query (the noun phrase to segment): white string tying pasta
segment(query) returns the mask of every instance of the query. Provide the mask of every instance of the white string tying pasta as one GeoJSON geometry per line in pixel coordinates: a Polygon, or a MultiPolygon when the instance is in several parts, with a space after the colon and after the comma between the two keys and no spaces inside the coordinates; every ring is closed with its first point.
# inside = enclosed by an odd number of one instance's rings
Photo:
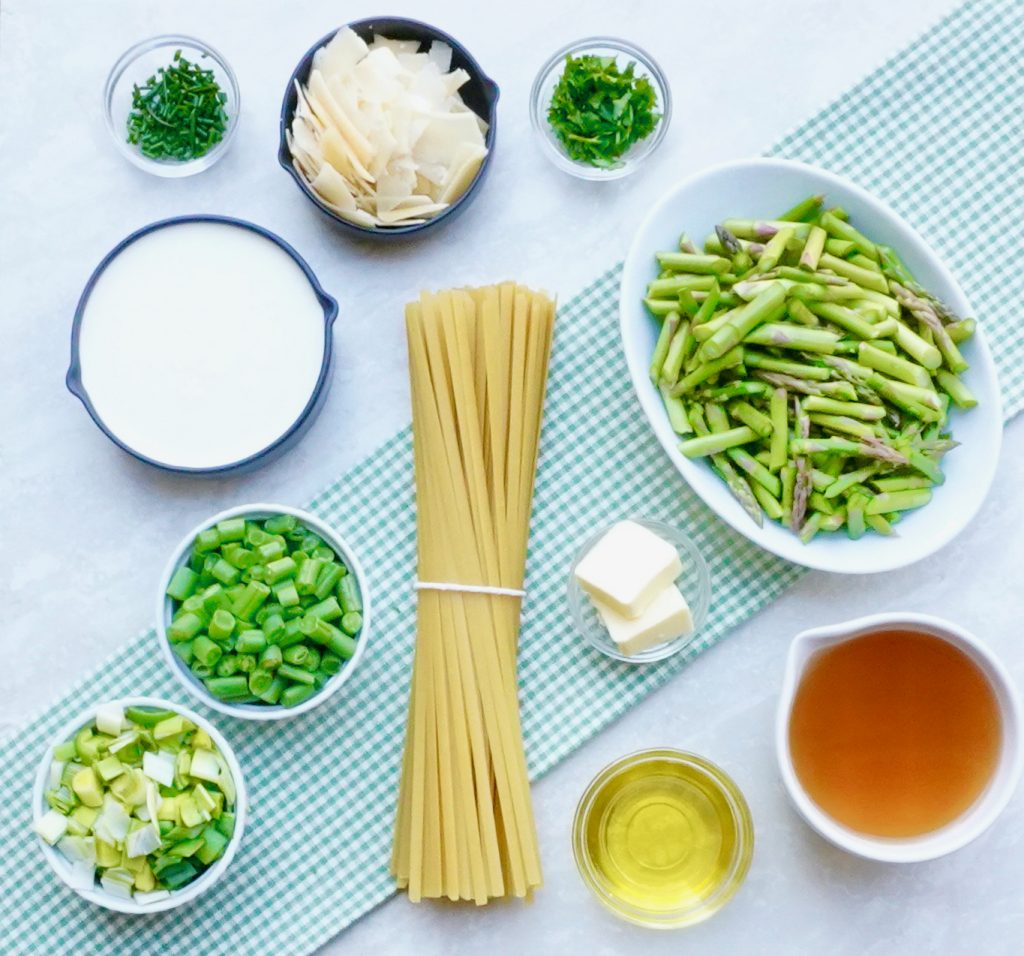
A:
{"type": "Polygon", "coordinates": [[[414,586],[415,590],[429,590],[451,592],[489,594],[493,595],[517,597],[525,597],[526,591],[521,589],[484,585],[474,585],[445,582],[433,582],[415,581],[414,586]]]}

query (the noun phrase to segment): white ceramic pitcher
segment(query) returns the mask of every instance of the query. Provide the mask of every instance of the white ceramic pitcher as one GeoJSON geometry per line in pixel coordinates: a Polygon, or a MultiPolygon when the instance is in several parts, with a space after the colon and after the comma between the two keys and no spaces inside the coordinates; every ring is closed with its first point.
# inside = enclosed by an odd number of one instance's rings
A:
{"type": "Polygon", "coordinates": [[[820,834],[840,848],[869,859],[888,862],[915,862],[936,858],[963,847],[989,827],[1009,801],[1020,778],[1024,760],[1020,703],[1008,672],[978,638],[954,624],[934,616],[905,612],[871,615],[835,625],[807,630],[796,636],[790,647],[776,721],[776,748],[781,775],[789,795],[805,820],[820,834]],[[988,678],[996,697],[1002,720],[1002,747],[999,762],[990,782],[974,804],[959,817],[937,830],[907,838],[872,837],[844,826],[820,809],[805,791],[794,770],[789,745],[789,722],[796,690],[809,661],[817,651],[877,630],[900,629],[922,632],[943,639],[967,654],[988,678]]]}

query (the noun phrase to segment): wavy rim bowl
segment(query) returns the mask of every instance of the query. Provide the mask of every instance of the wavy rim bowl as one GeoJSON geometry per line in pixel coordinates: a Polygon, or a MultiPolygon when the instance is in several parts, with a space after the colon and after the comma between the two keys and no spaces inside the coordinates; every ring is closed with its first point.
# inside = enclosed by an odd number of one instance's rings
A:
{"type": "Polygon", "coordinates": [[[390,238],[414,235],[451,220],[461,213],[473,199],[488,172],[493,157],[497,130],[497,105],[500,94],[499,87],[483,70],[467,48],[443,30],[418,20],[402,17],[370,17],[346,23],[320,38],[302,57],[290,76],[281,104],[279,127],[278,163],[292,179],[301,191],[320,211],[348,233],[356,236],[376,238],[390,238]],[[447,209],[419,224],[368,228],[351,222],[339,216],[319,197],[293,165],[286,137],[297,102],[295,82],[304,83],[308,77],[315,53],[332,39],[338,31],[347,26],[365,39],[375,33],[394,39],[414,39],[424,44],[437,39],[452,48],[452,67],[461,67],[469,73],[470,79],[460,90],[470,108],[489,125],[484,140],[487,153],[469,186],[447,209]]]}
{"type": "MultiPolygon", "coordinates": [[[[90,902],[108,909],[128,914],[151,914],[176,908],[192,901],[213,887],[226,872],[241,842],[248,814],[248,800],[244,777],[238,760],[231,746],[215,726],[189,708],[162,698],[143,696],[132,696],[109,701],[125,707],[144,706],[170,710],[187,718],[208,734],[221,752],[231,772],[236,791],[234,830],[223,855],[197,879],[178,890],[173,890],[168,898],[149,904],[143,904],[111,894],[97,885],[91,890],[76,889],[68,884],[70,864],[56,848],[35,835],[43,856],[58,878],[75,893],[90,902]]],[[[48,808],[44,796],[54,747],[72,737],[82,727],[94,719],[97,706],[108,701],[99,702],[64,724],[46,748],[34,782],[32,800],[33,818],[36,822],[48,808]]]]}
{"type": "Polygon", "coordinates": [[[115,245],[103,258],[90,275],[77,304],[72,323],[70,364],[65,377],[66,388],[80,401],[95,424],[113,443],[137,460],[169,472],[197,475],[219,475],[229,472],[249,470],[267,463],[297,441],[312,423],[323,404],[329,384],[329,373],[333,356],[333,325],[339,313],[338,302],[324,290],[310,266],[290,244],[272,231],[248,221],[228,216],[208,214],[188,214],[155,221],[134,231],[115,245]],[[91,293],[107,267],[130,244],[159,229],[197,222],[223,224],[247,230],[273,242],[291,257],[303,272],[323,309],[324,317],[323,352],[319,374],[307,402],[297,418],[284,432],[265,447],[239,460],[209,467],[181,466],[155,459],[138,451],[120,439],[106,424],[93,405],[83,382],[80,355],[81,328],[91,293]]]}
{"type": "Polygon", "coordinates": [[[1014,795],[1024,768],[1024,731],[1020,701],[1011,676],[994,652],[971,632],[947,620],[930,615],[907,612],[887,612],[804,631],[795,636],[790,644],[775,719],[775,748],[779,772],[791,802],[807,824],[835,846],[857,856],[885,863],[914,863],[938,858],[966,846],[993,825],[1014,795]],[[1002,739],[999,760],[986,786],[973,803],[955,819],[936,830],[910,837],[890,838],[863,833],[845,826],[817,805],[799,779],[792,758],[788,731],[796,694],[809,664],[819,651],[868,634],[892,628],[925,633],[948,643],[963,653],[982,671],[997,701],[1001,717],[1002,739]]]}
{"type": "Polygon", "coordinates": [[[972,315],[967,299],[949,270],[919,235],[890,208],[857,185],[832,173],[786,159],[752,159],[718,165],[698,172],[670,190],[655,206],[637,231],[623,266],[620,288],[620,330],[627,363],[638,399],[660,443],[686,482],[721,519],[757,545],[796,564],[837,573],[874,573],[892,570],[926,558],[951,541],[976,515],[989,489],[997,467],[1002,431],[1001,403],[995,366],[982,329],[961,347],[971,366],[964,378],[980,404],[969,412],[953,411],[952,435],[964,443],[944,459],[945,484],[935,489],[933,502],[905,515],[890,538],[871,533],[852,541],[843,534],[819,535],[806,545],[784,528],[769,519],[759,529],[704,461],[687,459],[677,450],[680,439],[671,429],[657,391],[647,374],[657,328],[641,302],[647,282],[655,275],[654,252],[675,247],[682,229],[700,237],[727,216],[771,217],[811,193],[825,193],[829,203],[839,203],[849,211],[853,224],[895,247],[921,281],[961,315],[972,315]]]}
{"type": "Polygon", "coordinates": [[[531,125],[546,157],[559,169],[579,178],[592,181],[611,181],[630,175],[656,150],[666,135],[672,116],[672,96],[667,78],[652,56],[641,48],[625,40],[608,36],[591,36],[569,43],[557,50],[540,68],[533,82],[529,97],[531,125]],[[599,54],[610,50],[615,54],[622,53],[639,65],[639,75],[646,76],[654,86],[658,99],[657,107],[661,114],[661,118],[651,133],[644,139],[637,142],[621,157],[622,165],[612,169],[596,167],[571,159],[564,151],[547,121],[546,114],[552,91],[561,75],[561,67],[566,56],[587,53],[599,54]]]}
{"type": "MultiPolygon", "coordinates": [[[[173,34],[165,34],[152,37],[134,44],[120,56],[111,69],[104,84],[103,99],[104,115],[107,127],[118,150],[128,161],[141,170],[165,178],[181,178],[193,175],[211,167],[227,152],[239,122],[241,107],[240,91],[235,73],[221,53],[210,45],[192,36],[173,34]],[[146,156],[133,144],[127,142],[124,129],[116,126],[114,117],[113,98],[123,76],[143,57],[164,47],[169,49],[186,48],[210,59],[228,83],[222,90],[228,97],[225,107],[229,120],[223,139],[203,155],[187,161],[157,160],[146,156]]],[[[142,82],[146,77],[140,76],[136,82],[142,82]]]]}
{"type": "Polygon", "coordinates": [[[752,815],[745,797],[731,776],[715,763],[697,754],[668,747],[658,747],[630,753],[605,766],[591,781],[578,802],[572,825],[572,848],[574,860],[583,882],[603,906],[618,917],[636,925],[663,930],[682,928],[700,923],[717,913],[738,891],[745,879],[752,861],[755,841],[752,815]],[[595,801],[604,786],[618,774],[628,769],[652,761],[668,761],[685,764],[703,774],[706,782],[723,796],[736,828],[736,839],[729,868],[709,898],[696,906],[682,907],[669,913],[657,913],[623,901],[609,891],[593,864],[587,843],[587,823],[595,801]]]}
{"type": "Polygon", "coordinates": [[[590,645],[611,659],[630,664],[651,664],[673,656],[691,646],[698,638],[706,622],[711,598],[711,580],[708,566],[695,542],[682,531],[666,523],[641,517],[628,517],[609,522],[590,535],[577,549],[570,565],[566,587],[570,611],[577,630],[590,645]],[[683,570],[675,580],[690,608],[694,626],[692,631],[673,640],[667,641],[634,655],[628,655],[619,650],[605,628],[592,601],[576,579],[575,571],[582,559],[614,525],[626,519],[648,529],[676,548],[683,563],[683,570]]]}
{"type": "Polygon", "coordinates": [[[156,638],[166,664],[180,684],[195,698],[207,706],[227,715],[244,720],[265,721],[288,719],[316,708],[333,696],[347,683],[365,654],[372,623],[371,597],[362,565],[351,548],[338,532],[325,522],[306,511],[285,505],[266,503],[253,503],[226,509],[199,523],[186,534],[175,548],[160,578],[156,601],[156,638]],[[173,601],[166,594],[166,589],[174,573],[186,560],[196,536],[202,531],[225,519],[235,517],[264,518],[278,514],[290,514],[325,540],[345,563],[358,585],[363,608],[361,613],[363,622],[356,640],[356,652],[328,682],[308,699],[293,707],[263,704],[233,704],[214,697],[173,651],[166,630],[173,612],[173,601]]]}

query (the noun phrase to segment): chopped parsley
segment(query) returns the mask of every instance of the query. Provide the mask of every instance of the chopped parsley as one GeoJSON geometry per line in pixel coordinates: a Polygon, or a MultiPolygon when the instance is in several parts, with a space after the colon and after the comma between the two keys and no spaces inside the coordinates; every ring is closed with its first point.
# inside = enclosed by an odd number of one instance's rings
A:
{"type": "Polygon", "coordinates": [[[646,77],[635,75],[635,63],[631,62],[621,70],[615,58],[592,55],[567,56],[564,70],[554,90],[547,114],[549,122],[570,159],[600,168],[613,169],[623,165],[620,158],[636,143],[647,137],[661,120],[654,88],[646,77]]]}

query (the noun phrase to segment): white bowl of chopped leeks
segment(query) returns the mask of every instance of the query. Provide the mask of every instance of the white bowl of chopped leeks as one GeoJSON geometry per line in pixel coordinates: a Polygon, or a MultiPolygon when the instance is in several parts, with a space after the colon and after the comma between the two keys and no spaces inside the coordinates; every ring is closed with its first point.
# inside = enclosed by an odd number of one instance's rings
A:
{"type": "Polygon", "coordinates": [[[150,914],[186,905],[214,886],[229,868],[241,841],[249,809],[243,772],[229,743],[213,725],[187,707],[156,697],[131,697],[98,703],[63,726],[44,753],[33,788],[33,826],[44,858],[61,881],[83,899],[108,909],[130,914],[150,914]]]}
{"type": "Polygon", "coordinates": [[[983,333],[984,315],[976,317],[952,273],[912,227],[876,197],[838,175],[800,163],[776,159],[751,159],[712,167],[678,184],[655,206],[637,232],[624,264],[620,290],[620,328],[628,367],[641,405],[660,443],[686,482],[718,516],[757,545],[796,564],[838,573],[876,573],[909,565],[939,551],[974,519],[992,483],[1001,446],[1002,414],[996,369],[983,333]]]}

